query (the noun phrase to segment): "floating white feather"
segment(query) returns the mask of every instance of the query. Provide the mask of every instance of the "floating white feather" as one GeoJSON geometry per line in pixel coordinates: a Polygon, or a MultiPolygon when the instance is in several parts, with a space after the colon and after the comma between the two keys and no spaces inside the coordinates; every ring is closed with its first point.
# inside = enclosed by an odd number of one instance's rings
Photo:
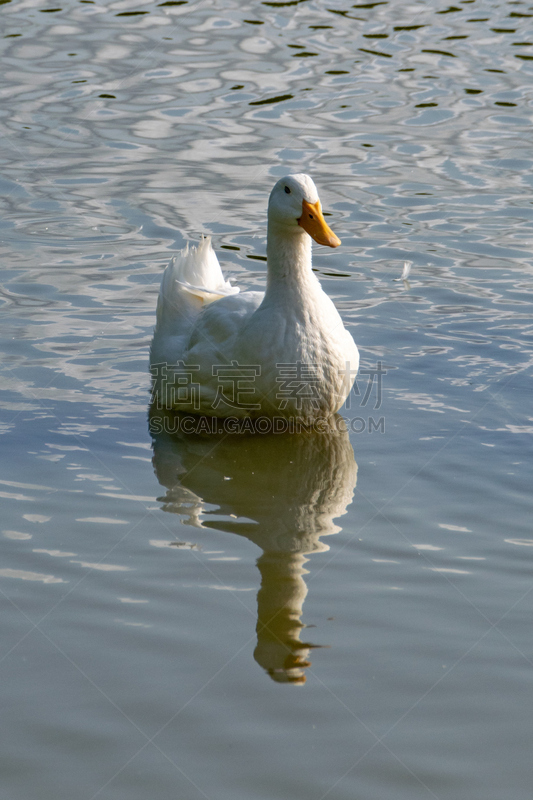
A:
{"type": "Polygon", "coordinates": [[[397,281],[407,281],[408,278],[411,270],[412,265],[412,261],[406,261],[405,260],[402,274],[400,278],[395,278],[392,280],[397,281]]]}
{"type": "Polygon", "coordinates": [[[402,280],[407,280],[411,271],[412,263],[413,262],[407,261],[404,264],[403,271],[401,277],[402,280]]]}

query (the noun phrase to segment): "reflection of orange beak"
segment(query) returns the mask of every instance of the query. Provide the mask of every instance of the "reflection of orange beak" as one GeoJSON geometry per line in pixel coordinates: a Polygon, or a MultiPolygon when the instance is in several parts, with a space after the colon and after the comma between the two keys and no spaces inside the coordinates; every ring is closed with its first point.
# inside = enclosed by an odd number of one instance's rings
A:
{"type": "Polygon", "coordinates": [[[329,227],[324,219],[321,208],[320,200],[313,204],[309,203],[304,199],[302,202],[302,215],[298,220],[298,224],[319,244],[337,248],[342,242],[329,227]]]}

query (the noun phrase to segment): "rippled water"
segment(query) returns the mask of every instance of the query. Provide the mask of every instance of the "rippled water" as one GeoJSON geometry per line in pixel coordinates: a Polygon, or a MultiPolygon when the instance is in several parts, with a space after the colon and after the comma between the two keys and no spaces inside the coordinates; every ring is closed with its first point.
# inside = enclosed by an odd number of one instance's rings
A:
{"type": "Polygon", "coordinates": [[[531,798],[532,594],[531,546],[532,180],[533,7],[526,2],[356,3],[308,1],[241,3],[221,0],[151,4],[74,2],[63,8],[27,0],[0,3],[3,60],[0,90],[2,364],[0,497],[2,501],[0,588],[4,622],[1,658],[3,696],[3,796],[12,800],[74,798],[248,800],[302,798],[525,800],[531,798]],[[343,246],[332,252],[315,247],[315,267],[360,347],[364,371],[343,415],[346,434],[231,437],[149,436],[147,363],[160,275],[173,250],[210,232],[227,274],[245,288],[265,285],[265,201],[276,178],[292,170],[311,173],[343,246]],[[400,280],[404,261],[413,262],[409,281],[400,280]],[[386,373],[370,384],[379,363],[386,373]]]}

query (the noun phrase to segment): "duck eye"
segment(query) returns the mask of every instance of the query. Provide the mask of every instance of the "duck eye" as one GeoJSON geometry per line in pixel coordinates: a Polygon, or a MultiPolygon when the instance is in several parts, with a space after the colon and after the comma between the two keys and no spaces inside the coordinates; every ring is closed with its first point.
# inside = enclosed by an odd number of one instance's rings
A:
{"type": "Polygon", "coordinates": [[[291,192],[290,188],[287,186],[285,186],[284,189],[286,194],[290,194],[291,192]]]}

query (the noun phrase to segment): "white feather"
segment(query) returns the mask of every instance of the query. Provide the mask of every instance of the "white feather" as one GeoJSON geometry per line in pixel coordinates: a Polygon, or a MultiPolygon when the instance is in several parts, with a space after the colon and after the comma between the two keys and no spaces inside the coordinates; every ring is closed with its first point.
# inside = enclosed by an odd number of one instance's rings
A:
{"type": "Polygon", "coordinates": [[[407,280],[411,271],[412,263],[413,262],[407,261],[404,264],[403,271],[401,277],[402,280],[407,280]]]}

